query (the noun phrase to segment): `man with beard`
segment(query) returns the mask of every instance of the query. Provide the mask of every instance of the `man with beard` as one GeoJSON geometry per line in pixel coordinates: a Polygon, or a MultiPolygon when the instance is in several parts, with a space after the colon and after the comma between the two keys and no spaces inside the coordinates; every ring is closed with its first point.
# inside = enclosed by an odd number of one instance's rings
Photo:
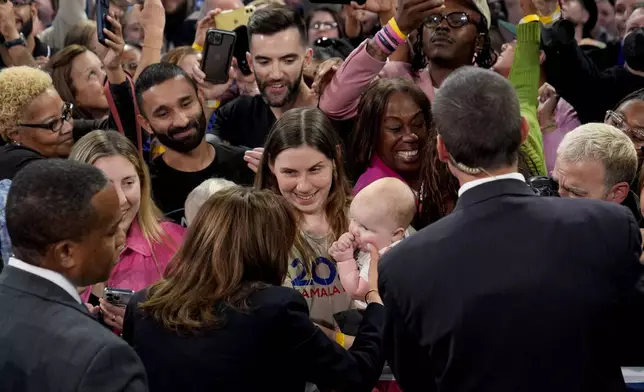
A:
{"type": "Polygon", "coordinates": [[[557,0],[534,1],[540,17],[546,21],[541,30],[542,46],[546,56],[544,66],[548,82],[554,87],[560,96],[573,106],[582,124],[593,122],[603,122],[607,111],[613,109],[619,101],[629,94],[644,87],[644,9],[633,12],[626,22],[626,34],[623,40],[623,53],[625,62],[624,66],[614,66],[602,72],[580,49],[575,38],[575,28],[572,22],[565,20],[556,20],[560,17],[559,6],[557,0]]]}
{"type": "Polygon", "coordinates": [[[165,148],[165,153],[154,159],[150,166],[153,195],[154,199],[167,218],[185,226],[184,203],[190,192],[208,178],[224,178],[239,184],[252,184],[254,174],[247,168],[243,159],[244,149],[209,142],[205,140],[206,120],[197,88],[194,82],[180,67],[167,63],[159,63],[147,67],[138,78],[135,85],[136,98],[140,109],[138,120],[141,126],[151,132],[165,148]]]}
{"type": "Polygon", "coordinates": [[[0,51],[0,69],[10,66],[23,65],[32,65],[30,59],[20,59],[10,54],[9,49],[20,46],[25,47],[39,66],[44,66],[54,51],[50,46],[45,44],[39,40],[34,32],[34,21],[37,21],[38,15],[37,6],[34,0],[11,0],[10,4],[0,4],[2,7],[0,21],[2,25],[0,41],[3,47],[0,51]],[[4,14],[9,10],[12,4],[13,8],[14,24],[10,23],[9,16],[4,14]]]}
{"type": "Polygon", "coordinates": [[[248,25],[250,52],[247,56],[254,73],[257,84],[261,94],[256,96],[241,96],[217,110],[213,133],[233,145],[244,146],[253,148],[263,146],[266,138],[275,121],[285,112],[293,108],[315,106],[316,97],[303,80],[303,70],[311,61],[312,51],[308,46],[307,32],[304,20],[297,11],[280,6],[269,6],[255,12],[248,25]]]}

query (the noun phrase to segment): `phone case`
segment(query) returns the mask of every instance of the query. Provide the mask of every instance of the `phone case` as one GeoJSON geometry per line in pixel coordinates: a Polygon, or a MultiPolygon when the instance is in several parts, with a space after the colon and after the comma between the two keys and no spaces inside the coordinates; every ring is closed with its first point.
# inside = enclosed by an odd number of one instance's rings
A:
{"type": "Polygon", "coordinates": [[[207,33],[203,56],[201,66],[202,71],[206,74],[205,80],[214,84],[223,84],[227,82],[234,52],[234,48],[236,39],[236,34],[231,31],[227,31],[216,29],[210,29],[207,33]]]}
{"type": "Polygon", "coordinates": [[[244,25],[236,27],[234,31],[236,34],[236,39],[234,52],[234,56],[237,61],[237,65],[242,74],[246,76],[250,75],[252,72],[249,65],[247,60],[246,55],[250,50],[249,46],[247,29],[248,28],[244,25]]]}
{"type": "Polygon", "coordinates": [[[130,290],[113,288],[104,288],[104,296],[106,301],[113,305],[123,307],[127,306],[127,305],[134,294],[134,291],[130,290]]]}
{"type": "Polygon", "coordinates": [[[104,28],[111,31],[112,26],[110,22],[108,22],[106,18],[109,13],[109,0],[97,0],[96,5],[96,16],[97,36],[99,43],[106,47],[105,41],[107,38],[103,30],[104,28]]]}
{"type": "Polygon", "coordinates": [[[233,10],[227,10],[223,11],[215,17],[215,22],[217,30],[233,31],[237,27],[243,25],[247,25],[251,16],[255,10],[255,6],[246,6],[246,7],[233,10]]]}

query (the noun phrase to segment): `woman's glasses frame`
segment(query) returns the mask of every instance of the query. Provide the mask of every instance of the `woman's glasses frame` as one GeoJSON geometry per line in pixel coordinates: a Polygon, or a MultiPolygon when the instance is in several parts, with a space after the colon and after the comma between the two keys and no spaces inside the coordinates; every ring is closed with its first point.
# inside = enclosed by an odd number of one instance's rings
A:
{"type": "Polygon", "coordinates": [[[48,123],[37,124],[25,123],[19,123],[16,125],[24,127],[43,129],[47,129],[54,133],[58,133],[62,129],[64,122],[68,122],[71,120],[74,106],[72,103],[67,103],[67,102],[63,104],[61,117],[52,121],[48,123]]]}
{"type": "Polygon", "coordinates": [[[644,128],[640,127],[633,127],[628,124],[625,118],[619,113],[609,110],[607,110],[605,118],[605,122],[617,128],[629,136],[634,138],[640,141],[644,141],[644,128]]]}

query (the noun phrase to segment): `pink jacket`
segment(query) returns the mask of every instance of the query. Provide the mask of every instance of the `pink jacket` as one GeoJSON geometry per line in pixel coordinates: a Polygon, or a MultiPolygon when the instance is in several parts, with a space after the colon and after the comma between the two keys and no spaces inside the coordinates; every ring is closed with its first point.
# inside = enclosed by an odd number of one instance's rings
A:
{"type": "Polygon", "coordinates": [[[383,178],[392,177],[397,178],[404,182],[406,182],[400,175],[390,168],[380,159],[378,155],[374,153],[371,159],[370,165],[362,175],[358,179],[353,189],[353,195],[356,195],[365,187],[379,179],[383,178]]]}
{"type": "Polygon", "coordinates": [[[382,78],[403,77],[410,80],[420,87],[432,102],[434,97],[434,87],[428,72],[413,73],[411,65],[405,62],[393,61],[382,62],[372,57],[366,52],[366,40],[348,56],[320,97],[319,107],[330,118],[338,120],[346,120],[356,116],[361,95],[367,90],[371,83],[379,77],[382,78]]]}
{"type": "MultiPolygon", "coordinates": [[[[172,222],[162,222],[161,226],[169,238],[164,244],[154,243],[151,247],[146,240],[136,220],[132,224],[127,236],[125,249],[122,253],[118,262],[113,268],[106,284],[107,287],[139,291],[161,279],[168,264],[182,243],[185,232],[184,228],[172,222]]],[[[91,291],[91,286],[83,294],[82,298],[85,303],[88,299],[91,291]]]]}

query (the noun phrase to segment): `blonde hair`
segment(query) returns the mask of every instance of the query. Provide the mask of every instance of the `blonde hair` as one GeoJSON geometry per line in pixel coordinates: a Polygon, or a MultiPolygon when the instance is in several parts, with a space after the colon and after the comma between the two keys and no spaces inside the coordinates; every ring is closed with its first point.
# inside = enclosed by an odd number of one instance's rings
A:
{"type": "Polygon", "coordinates": [[[204,203],[213,195],[218,192],[236,185],[232,182],[225,179],[213,178],[203,182],[193,190],[190,193],[186,199],[185,204],[185,217],[188,225],[190,225],[193,220],[204,203]]]}
{"type": "Polygon", "coordinates": [[[170,239],[163,229],[160,224],[163,218],[161,212],[155,204],[151,196],[151,182],[149,172],[146,164],[138,154],[135,146],[126,137],[115,131],[109,131],[95,130],[82,137],[73,147],[69,158],[78,161],[93,165],[100,158],[119,155],[127,159],[134,167],[138,175],[141,186],[141,202],[136,218],[142,233],[148,242],[162,243],[170,239]]]}
{"type": "Polygon", "coordinates": [[[38,69],[26,66],[19,66],[6,68],[0,72],[0,136],[8,141],[8,134],[11,129],[15,127],[19,117],[28,104],[48,89],[53,87],[53,82],[51,77],[45,72],[38,69]]]}
{"type": "Polygon", "coordinates": [[[605,186],[608,190],[615,185],[622,182],[630,183],[636,176],[638,164],[637,153],[633,143],[627,135],[613,126],[601,123],[589,123],[578,127],[564,136],[557,150],[557,160],[573,163],[585,161],[598,161],[605,167],[605,186]]]}
{"type": "Polygon", "coordinates": [[[417,210],[416,202],[416,198],[410,187],[406,183],[396,178],[386,177],[377,180],[371,183],[360,191],[354,198],[352,203],[370,204],[376,211],[386,213],[398,227],[406,228],[410,225],[417,210]]]}
{"type": "Polygon", "coordinates": [[[181,46],[173,49],[168,52],[161,58],[160,63],[169,63],[178,66],[180,61],[184,58],[190,55],[196,55],[199,53],[190,46],[181,46]]]}

